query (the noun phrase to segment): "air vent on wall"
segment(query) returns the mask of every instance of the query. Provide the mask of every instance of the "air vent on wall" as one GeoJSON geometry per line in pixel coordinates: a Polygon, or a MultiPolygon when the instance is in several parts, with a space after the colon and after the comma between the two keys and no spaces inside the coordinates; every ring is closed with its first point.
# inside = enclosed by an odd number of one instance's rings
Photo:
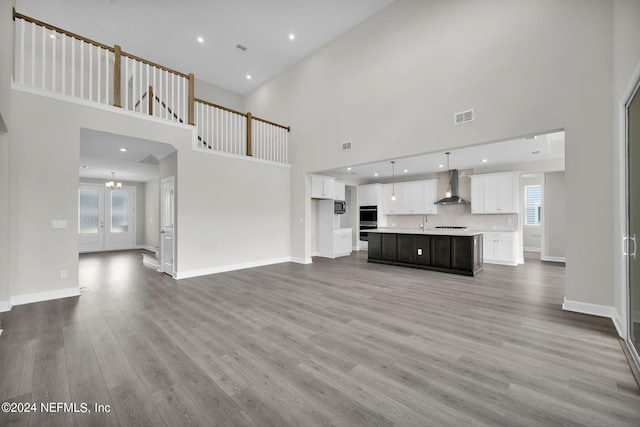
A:
{"type": "Polygon", "coordinates": [[[457,125],[469,122],[474,120],[474,111],[475,110],[471,109],[466,111],[460,112],[454,114],[454,124],[457,125]]]}
{"type": "Polygon", "coordinates": [[[347,150],[351,150],[352,148],[352,141],[347,141],[342,143],[342,149],[343,151],[347,150]]]}

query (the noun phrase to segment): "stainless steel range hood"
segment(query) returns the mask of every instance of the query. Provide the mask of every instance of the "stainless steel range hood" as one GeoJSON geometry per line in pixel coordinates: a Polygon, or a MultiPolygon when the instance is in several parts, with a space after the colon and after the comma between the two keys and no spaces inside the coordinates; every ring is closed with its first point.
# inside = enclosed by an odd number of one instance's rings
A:
{"type": "Polygon", "coordinates": [[[449,170],[449,183],[450,195],[435,202],[434,204],[442,205],[455,204],[470,204],[470,202],[462,198],[458,194],[458,169],[449,170]]]}
{"type": "Polygon", "coordinates": [[[449,158],[450,152],[446,152],[447,160],[447,167],[449,175],[449,190],[446,195],[446,197],[433,203],[438,205],[461,204],[470,204],[470,202],[462,198],[458,194],[458,180],[459,178],[457,169],[449,170],[449,158]]]}

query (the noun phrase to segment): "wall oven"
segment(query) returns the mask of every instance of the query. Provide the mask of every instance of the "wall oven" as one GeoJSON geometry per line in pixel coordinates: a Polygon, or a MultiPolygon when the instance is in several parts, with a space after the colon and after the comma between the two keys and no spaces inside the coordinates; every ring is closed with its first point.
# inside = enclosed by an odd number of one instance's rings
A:
{"type": "Polygon", "coordinates": [[[359,241],[368,241],[368,230],[373,230],[377,229],[377,206],[360,206],[359,221],[360,225],[359,236],[359,241]]]}

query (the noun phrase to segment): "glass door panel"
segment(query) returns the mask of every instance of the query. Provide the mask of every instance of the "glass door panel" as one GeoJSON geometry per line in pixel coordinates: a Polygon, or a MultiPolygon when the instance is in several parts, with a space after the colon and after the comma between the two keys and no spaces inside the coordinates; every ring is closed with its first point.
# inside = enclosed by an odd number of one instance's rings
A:
{"type": "Polygon", "coordinates": [[[112,191],[111,194],[111,233],[127,233],[129,230],[129,193],[126,191],[112,191]]]}
{"type": "Polygon", "coordinates": [[[79,189],[78,198],[78,222],[79,244],[79,252],[92,252],[104,250],[104,187],[92,184],[82,184],[79,189]]]}

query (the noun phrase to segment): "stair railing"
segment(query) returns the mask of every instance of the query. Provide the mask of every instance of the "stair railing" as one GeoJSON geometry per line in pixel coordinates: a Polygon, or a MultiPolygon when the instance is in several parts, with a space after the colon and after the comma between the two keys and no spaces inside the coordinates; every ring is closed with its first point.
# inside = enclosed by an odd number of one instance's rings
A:
{"type": "Polygon", "coordinates": [[[197,136],[196,148],[248,156],[279,163],[288,163],[288,127],[206,101],[194,98],[195,77],[160,65],[123,51],[119,45],[111,47],[19,13],[13,9],[15,25],[15,82],[23,85],[138,112],[171,121],[190,124],[197,127],[197,136]]]}

